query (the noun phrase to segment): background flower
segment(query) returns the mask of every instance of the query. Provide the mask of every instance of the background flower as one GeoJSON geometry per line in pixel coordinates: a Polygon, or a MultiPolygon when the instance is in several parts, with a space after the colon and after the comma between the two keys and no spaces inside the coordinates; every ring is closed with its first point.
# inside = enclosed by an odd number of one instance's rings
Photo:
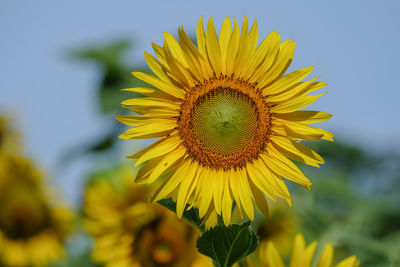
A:
{"type": "Polygon", "coordinates": [[[64,208],[57,203],[57,199],[46,196],[46,191],[43,181],[42,176],[28,160],[22,157],[12,156],[4,153],[0,153],[0,261],[0,265],[15,267],[32,266],[45,266],[61,258],[64,254],[64,242],[67,235],[71,230],[72,222],[72,212],[68,209],[64,208]]]}
{"type": "Polygon", "coordinates": [[[122,266],[212,266],[211,261],[204,256],[198,254],[195,245],[195,240],[199,233],[195,228],[177,218],[174,214],[158,204],[152,204],[148,202],[149,189],[142,185],[135,185],[130,178],[132,173],[124,168],[101,174],[108,178],[94,180],[86,189],[84,211],[86,216],[85,225],[88,232],[93,236],[95,244],[93,252],[93,258],[109,267],[122,266]]]}

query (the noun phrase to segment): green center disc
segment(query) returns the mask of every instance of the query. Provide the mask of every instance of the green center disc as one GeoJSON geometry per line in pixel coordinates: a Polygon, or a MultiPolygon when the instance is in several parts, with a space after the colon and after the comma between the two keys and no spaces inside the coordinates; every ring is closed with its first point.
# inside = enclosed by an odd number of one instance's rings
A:
{"type": "Polygon", "coordinates": [[[254,103],[247,95],[228,88],[217,88],[197,100],[191,112],[191,125],[195,136],[205,148],[211,152],[226,156],[238,153],[249,145],[254,138],[256,133],[258,117],[256,108],[254,103]]]}

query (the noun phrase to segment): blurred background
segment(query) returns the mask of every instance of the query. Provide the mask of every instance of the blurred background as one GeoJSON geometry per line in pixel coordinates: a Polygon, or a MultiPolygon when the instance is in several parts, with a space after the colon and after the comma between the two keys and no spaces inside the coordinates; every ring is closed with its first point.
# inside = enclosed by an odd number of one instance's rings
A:
{"type": "MultiPolygon", "coordinates": [[[[0,231],[9,233],[7,238],[0,236],[0,253],[7,261],[0,262],[0,266],[102,266],[109,260],[101,256],[101,251],[120,238],[100,236],[109,229],[123,228],[132,234],[139,226],[122,224],[137,213],[148,220],[137,224],[152,225],[152,237],[145,238],[144,245],[160,238],[180,253],[185,246],[165,235],[163,230],[173,219],[156,208],[145,215],[146,208],[131,209],[132,203],[142,203],[144,199],[124,199],[128,193],[120,188],[134,174],[133,163],[123,157],[146,145],[148,141],[120,141],[117,137],[124,129],[112,116],[124,113],[118,102],[132,96],[118,90],[129,87],[141,86],[141,82],[129,75],[132,70],[148,71],[143,58],[143,51],[151,52],[151,42],[162,44],[162,32],[170,32],[176,36],[178,26],[184,25],[186,33],[193,35],[200,16],[213,17],[218,28],[226,16],[236,16],[240,25],[245,14],[252,22],[256,17],[261,38],[276,29],[283,38],[297,40],[295,56],[290,70],[314,65],[313,76],[322,75],[320,80],[328,83],[327,94],[309,108],[333,113],[333,118],[320,126],[335,134],[335,143],[323,142],[309,144],[323,156],[327,163],[319,169],[303,168],[314,184],[311,192],[289,184],[294,197],[292,209],[274,203],[271,220],[266,221],[261,217],[253,225],[263,239],[276,238],[286,244],[297,231],[302,231],[307,241],[318,240],[322,245],[329,241],[337,248],[338,257],[355,254],[361,259],[361,266],[400,266],[400,131],[398,99],[400,92],[395,80],[398,72],[400,32],[400,1],[388,1],[229,1],[18,1],[4,0],[0,2],[0,136],[2,153],[13,156],[3,156],[4,176],[20,175],[12,171],[17,169],[29,176],[30,194],[20,184],[9,186],[9,181],[0,182],[0,207],[13,207],[0,214],[0,219],[16,215],[16,221],[0,222],[0,231]],[[41,225],[50,225],[56,234],[41,236],[37,244],[60,248],[51,255],[38,255],[19,260],[26,249],[35,250],[16,243],[3,245],[16,234],[16,223],[25,229],[22,238],[40,233],[41,225]],[[6,198],[5,187],[17,189],[19,197],[6,198]],[[102,221],[111,210],[117,214],[118,222],[102,221]],[[99,205],[106,209],[93,214],[92,205],[99,205]],[[97,199],[91,189],[108,199],[97,199]],[[31,215],[18,220],[20,213],[31,215]],[[103,237],[102,245],[93,242],[103,237]],[[8,251],[14,251],[12,256],[3,256],[8,251]],[[153,221],[162,222],[154,226],[153,221]]],[[[161,262],[179,261],[181,265],[163,265],[168,266],[189,266],[187,262],[198,262],[199,266],[206,266],[197,255],[179,260],[156,242],[151,260],[139,255],[142,266],[161,266],[161,262]]],[[[175,232],[186,236],[182,231],[194,231],[183,226],[175,232]]],[[[133,266],[122,261],[113,266],[133,266]]]]}

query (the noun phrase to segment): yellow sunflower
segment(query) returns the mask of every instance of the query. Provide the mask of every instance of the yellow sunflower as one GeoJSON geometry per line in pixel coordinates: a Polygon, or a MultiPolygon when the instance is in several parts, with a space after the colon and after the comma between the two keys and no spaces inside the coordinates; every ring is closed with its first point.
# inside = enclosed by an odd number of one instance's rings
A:
{"type": "Polygon", "coordinates": [[[70,223],[72,218],[72,214],[69,210],[59,207],[53,207],[54,199],[49,199],[45,195],[42,185],[41,174],[34,168],[30,162],[23,158],[0,153],[0,266],[18,267],[29,266],[44,266],[59,259],[64,254],[63,243],[70,229],[70,223]]]}
{"type": "MultiPolygon", "coordinates": [[[[297,234],[294,243],[290,263],[290,267],[310,267],[313,261],[317,262],[317,267],[328,267],[332,266],[333,257],[334,253],[332,244],[327,244],[324,248],[318,260],[317,259],[313,259],[315,250],[317,246],[317,242],[315,241],[310,244],[311,245],[306,246],[304,238],[301,234],[297,234]]],[[[268,267],[282,267],[286,266],[283,261],[280,255],[273,242],[269,242],[267,246],[261,251],[260,256],[263,266],[268,267]]],[[[353,255],[341,261],[333,266],[340,267],[358,267],[360,263],[356,256],[353,255]]]]}
{"type": "Polygon", "coordinates": [[[258,250],[264,250],[268,243],[273,242],[278,249],[281,254],[285,256],[289,254],[292,245],[292,241],[297,232],[298,224],[299,222],[297,218],[287,206],[278,205],[272,209],[269,218],[261,221],[256,227],[256,231],[259,238],[259,246],[258,250]]]}
{"type": "Polygon", "coordinates": [[[135,127],[128,130],[119,137],[126,139],[161,138],[156,142],[130,157],[137,158],[136,166],[145,163],[135,179],[139,183],[152,183],[161,177],[164,181],[151,199],[155,201],[172,196],[177,200],[177,215],[181,217],[187,203],[197,206],[201,217],[205,216],[206,228],[216,224],[218,215],[222,216],[225,226],[230,224],[233,202],[249,219],[254,220],[254,205],[265,214],[269,211],[264,194],[274,201],[279,197],[291,202],[289,192],[282,177],[310,188],[311,183],[291,160],[318,167],[324,160],[314,151],[299,143],[300,140],[332,139],[333,135],[326,131],[306,124],[328,120],[332,116],[326,112],[299,110],[312,103],[323,94],[308,95],[312,92],[325,86],[325,82],[316,82],[317,77],[307,81],[301,81],[312,72],[313,67],[307,67],[285,74],[293,58],[295,43],[291,40],[282,41],[278,32],[272,32],[258,46],[258,30],[256,21],[248,31],[248,21],[245,16],[241,31],[235,19],[232,31],[230,18],[225,18],[218,37],[211,17],[204,34],[202,17],[197,25],[197,47],[192,43],[180,26],[178,42],[170,33],[164,33],[165,40],[163,47],[153,44],[154,51],[158,59],[145,52],[145,58],[154,75],[134,71],[134,76],[146,82],[156,88],[129,88],[124,90],[143,94],[144,97],[125,100],[122,105],[143,116],[115,116],[119,121],[135,127]]]}
{"type": "Polygon", "coordinates": [[[180,220],[171,212],[156,204],[148,203],[148,188],[142,185],[135,185],[128,177],[129,172],[123,171],[105,175],[111,179],[97,179],[86,188],[84,209],[85,217],[84,221],[87,231],[93,236],[95,246],[93,250],[93,257],[95,261],[104,263],[106,267],[154,267],[158,266],[173,267],[185,267],[190,266],[195,267],[212,266],[212,261],[196,252],[195,241],[199,233],[195,228],[180,220]]]}

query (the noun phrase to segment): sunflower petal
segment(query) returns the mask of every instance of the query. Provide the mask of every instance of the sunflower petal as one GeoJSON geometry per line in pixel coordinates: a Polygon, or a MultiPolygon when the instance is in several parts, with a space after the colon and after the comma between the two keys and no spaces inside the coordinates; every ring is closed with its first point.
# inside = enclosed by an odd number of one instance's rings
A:
{"type": "Polygon", "coordinates": [[[162,175],[165,171],[166,170],[176,162],[183,158],[184,157],[186,153],[186,149],[182,146],[178,146],[173,152],[168,154],[162,158],[159,163],[155,166],[153,171],[150,175],[149,179],[149,183],[153,182],[162,175]]]}
{"type": "Polygon", "coordinates": [[[333,255],[333,247],[329,242],[325,247],[320,257],[318,262],[317,267],[330,267],[332,263],[333,255]]]}
{"type": "Polygon", "coordinates": [[[267,161],[265,161],[268,166],[269,167],[276,173],[292,181],[302,185],[309,189],[311,189],[311,183],[298,168],[295,164],[288,159],[284,157],[281,156],[279,152],[275,153],[267,154],[267,161]]]}
{"type": "Polygon", "coordinates": [[[331,118],[333,116],[330,114],[325,112],[315,111],[294,111],[296,112],[275,114],[274,116],[277,118],[283,119],[289,121],[297,121],[303,123],[313,123],[325,121],[331,118]]]}
{"type": "Polygon", "coordinates": [[[146,152],[136,161],[135,166],[135,167],[148,160],[156,157],[164,155],[171,152],[172,151],[181,143],[181,140],[179,136],[169,136],[171,137],[164,139],[166,140],[160,143],[156,146],[146,152]]]}
{"type": "Polygon", "coordinates": [[[230,223],[232,211],[232,207],[233,201],[230,193],[229,186],[229,176],[225,174],[223,177],[224,179],[224,189],[222,201],[222,216],[225,226],[228,227],[230,223]]]}
{"type": "Polygon", "coordinates": [[[226,73],[226,64],[225,64],[227,56],[227,51],[229,42],[231,35],[231,25],[229,17],[226,17],[223,22],[220,33],[219,38],[219,42],[221,51],[222,67],[222,73],[226,73]]]}
{"type": "Polygon", "coordinates": [[[303,68],[295,71],[286,75],[281,78],[276,82],[268,86],[263,89],[263,95],[271,95],[279,93],[283,91],[284,91],[297,83],[303,79],[311,73],[313,69],[313,65],[309,67],[303,68]]]}
{"type": "Polygon", "coordinates": [[[177,198],[176,207],[176,213],[179,218],[181,218],[186,206],[188,200],[197,184],[198,178],[199,166],[195,161],[190,164],[190,165],[187,172],[182,180],[181,184],[180,184],[177,198]]]}
{"type": "Polygon", "coordinates": [[[140,72],[132,72],[133,75],[137,78],[144,81],[149,84],[168,94],[169,94],[177,98],[182,99],[184,98],[185,93],[182,89],[167,83],[158,78],[155,77],[149,74],[140,72]]]}
{"type": "Polygon", "coordinates": [[[279,151],[289,158],[312,166],[319,167],[319,164],[323,164],[325,160],[314,151],[297,142],[285,137],[276,136],[272,136],[271,141],[272,145],[279,151]]]}
{"type": "Polygon", "coordinates": [[[288,113],[296,111],[311,104],[315,101],[321,96],[326,93],[321,93],[323,94],[313,95],[307,95],[294,98],[278,104],[272,107],[271,110],[274,113],[288,113]]]}
{"type": "Polygon", "coordinates": [[[220,75],[222,72],[222,58],[221,51],[217,35],[215,29],[213,20],[210,16],[210,18],[207,25],[206,34],[206,46],[207,50],[208,58],[212,66],[215,73],[215,74],[220,75]]]}
{"type": "Polygon", "coordinates": [[[193,174],[189,167],[190,166],[190,162],[189,161],[185,161],[182,165],[177,168],[168,179],[164,182],[164,184],[160,186],[160,191],[156,192],[152,197],[152,202],[156,202],[157,201],[165,198],[174,190],[175,190],[182,181],[186,175],[186,173],[190,173],[193,174]]]}
{"type": "Polygon", "coordinates": [[[238,24],[235,18],[234,21],[234,25],[232,34],[228,44],[227,53],[226,63],[227,75],[230,75],[234,73],[234,65],[237,55],[239,47],[240,36],[240,32],[238,24]]]}
{"type": "Polygon", "coordinates": [[[139,126],[129,129],[125,132],[119,136],[119,138],[124,139],[134,139],[155,138],[162,137],[172,132],[177,127],[176,122],[168,119],[158,119],[157,122],[139,126]]]}

